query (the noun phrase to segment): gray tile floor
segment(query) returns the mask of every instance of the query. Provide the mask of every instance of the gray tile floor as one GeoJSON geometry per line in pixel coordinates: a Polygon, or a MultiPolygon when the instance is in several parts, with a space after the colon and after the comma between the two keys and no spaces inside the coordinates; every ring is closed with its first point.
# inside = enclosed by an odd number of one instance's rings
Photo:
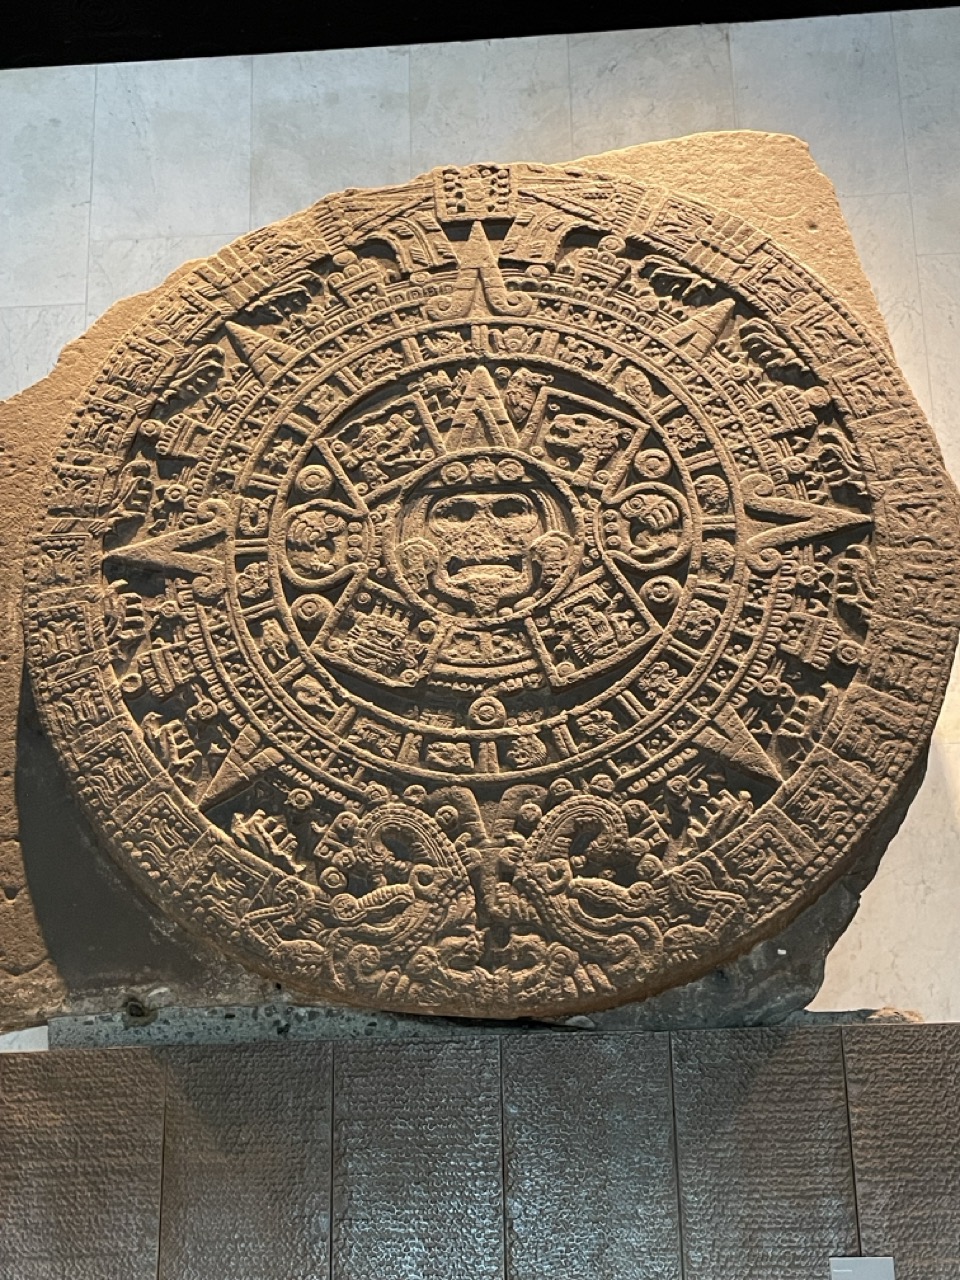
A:
{"type": "MultiPolygon", "coordinates": [[[[908,379],[933,421],[952,472],[960,479],[960,8],[762,23],[670,28],[499,41],[0,72],[0,398],[45,375],[61,347],[118,298],[157,283],[184,259],[213,251],[245,230],[287,214],[338,188],[398,181],[436,163],[491,158],[552,161],[696,131],[741,128],[789,132],[804,138],[836,187],[908,379]]],[[[855,922],[831,958],[820,1007],[896,1005],[919,1008],[929,1019],[960,1019],[960,969],[955,922],[960,895],[960,677],[935,737],[928,779],[855,922]]]]}

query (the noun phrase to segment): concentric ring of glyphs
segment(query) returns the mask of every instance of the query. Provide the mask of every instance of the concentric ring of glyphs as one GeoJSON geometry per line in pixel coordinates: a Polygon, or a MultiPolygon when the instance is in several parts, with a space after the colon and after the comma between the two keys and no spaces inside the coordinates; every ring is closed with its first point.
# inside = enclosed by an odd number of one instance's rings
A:
{"type": "Polygon", "coordinates": [[[570,1012],[649,994],[701,973],[781,926],[844,868],[895,801],[932,727],[955,639],[956,503],[930,432],[884,355],[820,283],[762,234],[722,212],[617,178],[528,166],[437,170],[401,188],[345,193],[236,243],[171,286],[120,346],[76,408],[28,570],[27,623],[31,669],[43,718],[83,804],[114,855],[168,911],[253,965],[311,994],[400,1009],[497,1016],[570,1012]]]}

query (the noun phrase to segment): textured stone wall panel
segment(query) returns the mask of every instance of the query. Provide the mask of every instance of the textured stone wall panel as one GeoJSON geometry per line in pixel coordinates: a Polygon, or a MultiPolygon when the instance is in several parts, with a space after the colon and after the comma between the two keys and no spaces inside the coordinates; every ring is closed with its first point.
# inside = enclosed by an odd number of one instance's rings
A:
{"type": "Polygon", "coordinates": [[[508,1280],[669,1280],[681,1280],[680,1251],[668,1036],[507,1038],[503,1040],[503,1078],[508,1280]]]}
{"type": "Polygon", "coordinates": [[[160,1280],[311,1280],[328,1275],[330,1183],[331,1050],[329,1045],[279,1046],[266,1045],[169,1052],[160,1280]]]}
{"type": "Polygon", "coordinates": [[[354,1044],[337,1048],[335,1082],[333,1280],[503,1280],[503,1227],[499,1045],[490,1039],[432,1044],[354,1044]]]}
{"type": "Polygon", "coordinates": [[[843,1030],[858,1204],[864,1255],[893,1255],[899,1280],[954,1280],[960,1273],[960,1025],[847,1028],[843,1030]]]}
{"type": "Polygon", "coordinates": [[[149,1051],[109,1050],[0,1056],[0,1275],[6,1280],[156,1280],[160,1204],[163,1109],[163,1069],[149,1051]]]}
{"type": "Polygon", "coordinates": [[[686,1280],[742,1280],[748,1276],[806,1280],[828,1275],[829,1258],[859,1253],[840,1040],[838,1031],[748,1029],[674,1034],[673,1040],[675,1097],[686,1280]]]}

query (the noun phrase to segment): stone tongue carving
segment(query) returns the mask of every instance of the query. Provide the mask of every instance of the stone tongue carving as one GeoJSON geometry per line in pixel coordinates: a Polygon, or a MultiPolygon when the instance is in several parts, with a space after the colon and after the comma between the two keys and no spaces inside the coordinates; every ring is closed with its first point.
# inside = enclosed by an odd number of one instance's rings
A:
{"type": "Polygon", "coordinates": [[[778,930],[846,868],[880,825],[925,745],[942,693],[957,626],[957,506],[930,432],[885,355],[819,281],[762,234],[724,212],[627,181],[574,170],[519,165],[441,169],[396,189],[346,192],[241,240],[178,281],[115,351],[78,406],[61,452],[29,568],[27,623],[31,672],[45,722],[87,811],[114,855],[168,911],[255,967],[311,995],[405,1010],[504,1017],[569,1013],[642,997],[695,977],[778,930]]]}

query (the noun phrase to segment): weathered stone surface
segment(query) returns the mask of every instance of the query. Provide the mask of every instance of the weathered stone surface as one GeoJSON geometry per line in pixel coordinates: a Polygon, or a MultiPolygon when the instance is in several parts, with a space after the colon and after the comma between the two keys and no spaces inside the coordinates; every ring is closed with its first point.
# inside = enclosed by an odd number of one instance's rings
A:
{"type": "Polygon", "coordinates": [[[898,1280],[953,1280],[960,1271],[960,1025],[852,1027],[843,1030],[854,1163],[862,1250],[865,1255],[894,1256],[898,1280]]]}
{"type": "Polygon", "coordinates": [[[827,1274],[830,1258],[858,1254],[857,1220],[839,1029],[795,1028],[678,1033],[673,1036],[674,1089],[686,1280],[740,1280],[747,1275],[774,1275],[783,1280],[805,1280],[827,1274]]]}
{"type": "Polygon", "coordinates": [[[445,1280],[458,1274],[481,1280],[500,1280],[503,1275],[503,1214],[501,1160],[500,1063],[496,1040],[465,1039],[438,1044],[356,1044],[337,1046],[335,1068],[333,1247],[332,1280],[445,1280]]]}
{"type": "Polygon", "coordinates": [[[507,1277],[512,1280],[632,1280],[640,1273],[648,1280],[680,1280],[681,1267],[669,1043],[667,1035],[565,1036],[504,1037],[502,1047],[504,1166],[507,1231],[507,1277]]]}
{"type": "Polygon", "coordinates": [[[158,1280],[206,1280],[223,1274],[237,1280],[286,1280],[291,1276],[327,1276],[329,1272],[332,1081],[332,1051],[325,1045],[291,1046],[279,1051],[276,1045],[168,1051],[162,1216],[158,1280]]]}
{"type": "Polygon", "coordinates": [[[77,405],[28,565],[28,652],[41,713],[86,811],[114,854],[168,910],[255,966],[315,995],[413,1011],[505,1016],[571,1013],[650,995],[697,976],[783,925],[840,874],[908,778],[942,693],[955,633],[956,502],[932,437],[880,349],[818,281],[759,232],[728,214],[648,186],[577,170],[481,166],[437,171],[400,188],[333,197],[292,220],[244,239],[173,286],[123,342],[77,405]]]}
{"type": "Polygon", "coordinates": [[[875,336],[889,348],[889,338],[870,283],[865,276],[831,182],[815,165],[806,142],[789,135],[744,130],[721,133],[703,133],[582,157],[578,165],[655,184],[722,207],[767,231],[776,241],[805,264],[865,322],[875,336]]]}
{"type": "MultiPolygon", "coordinates": [[[[846,237],[830,189],[794,140],[734,134],[710,153],[730,155],[723,204],[753,210],[832,284],[832,293],[735,218],[631,184],[521,167],[437,174],[401,190],[332,198],[274,232],[258,233],[158,297],[76,423],[35,562],[34,651],[43,711],[95,824],[164,909],[300,992],[402,1009],[494,1015],[560,1015],[656,993],[682,1011],[686,979],[723,965],[685,1005],[706,1021],[757,1008],[743,977],[766,969],[770,944],[738,964],[735,956],[780,929],[840,875],[816,912],[833,934],[917,776],[916,760],[938,704],[956,609],[940,595],[906,604],[899,575],[946,575],[955,499],[909,396],[836,295],[877,314],[846,237]],[[915,691],[891,668],[895,641],[927,682],[915,691]],[[911,524],[921,503],[940,520],[937,550],[911,524]],[[905,482],[890,454],[912,432],[917,443],[905,482]],[[401,327],[375,331],[377,307],[401,327]],[[81,486],[96,473],[104,487],[85,498],[81,486]],[[782,185],[761,180],[775,158],[782,185]]],[[[638,176],[701,192],[709,139],[695,138],[589,161],[638,176]]],[[[790,979],[773,1000],[784,1013],[798,991],[790,979]]]]}
{"type": "Polygon", "coordinates": [[[0,1274],[13,1280],[47,1280],[69,1276],[73,1280],[156,1280],[162,1159],[164,1078],[162,1065],[147,1051],[113,1050],[0,1056],[0,1274]]]}
{"type": "MultiPolygon", "coordinates": [[[[821,987],[827,955],[856,913],[862,891],[872,879],[884,850],[899,826],[923,776],[926,760],[924,756],[917,763],[879,829],[846,872],[779,934],[697,980],[672,989],[650,999],[593,1015],[597,1025],[605,1028],[672,1029],[770,1025],[801,1019],[825,1024],[831,1020],[857,1022],[886,1013],[893,1018],[903,1016],[899,1011],[856,1010],[827,1013],[801,1013],[821,987]]],[[[922,1022],[922,1015],[911,1012],[908,1016],[922,1022]]]]}

